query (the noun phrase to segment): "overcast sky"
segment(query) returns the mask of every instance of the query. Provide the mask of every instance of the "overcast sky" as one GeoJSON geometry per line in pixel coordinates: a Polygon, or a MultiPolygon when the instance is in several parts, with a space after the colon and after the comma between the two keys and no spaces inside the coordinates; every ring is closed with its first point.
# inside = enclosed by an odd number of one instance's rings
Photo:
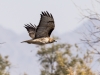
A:
{"type": "MultiPolygon", "coordinates": [[[[78,10],[73,3],[74,2],[75,2],[75,4],[79,6],[79,7],[85,9],[83,8],[88,8],[93,9],[93,6],[90,4],[94,1],[90,0],[73,0],[73,2],[71,0],[0,0],[0,25],[4,27],[8,28],[14,31],[19,34],[23,33],[24,31],[25,33],[25,30],[23,26],[24,26],[24,24],[32,22],[30,23],[38,25],[40,19],[40,15],[41,11],[47,11],[51,13],[54,17],[56,26],[55,31],[60,32],[58,33],[62,33],[73,30],[74,29],[78,26],[79,26],[80,17],[81,17],[79,12],[78,10]]],[[[97,8],[97,5],[96,6],[97,8]]]]}
{"type": "MultiPolygon", "coordinates": [[[[0,0],[0,31],[1,29],[0,35],[2,35],[2,37],[0,36],[1,41],[6,41],[7,43],[1,47],[0,52],[1,53],[4,55],[9,55],[9,58],[13,65],[17,66],[17,68],[13,69],[11,75],[17,75],[21,73],[26,72],[30,75],[34,75],[32,74],[34,73],[38,75],[39,75],[39,68],[37,67],[38,65],[36,57],[35,58],[36,51],[33,51],[33,53],[30,53],[31,50],[35,48],[35,46],[26,44],[20,44],[20,42],[24,40],[29,38],[30,37],[26,35],[28,34],[26,30],[23,26],[24,26],[24,24],[30,23],[38,25],[38,24],[40,20],[40,15],[41,11],[47,11],[51,13],[52,13],[53,17],[54,17],[55,23],[56,26],[54,31],[52,32],[56,32],[59,34],[63,34],[69,32],[70,32],[80,26],[83,21],[79,22],[81,18],[81,15],[79,11],[75,6],[73,3],[74,1],[76,5],[83,9],[87,9],[88,8],[97,11],[98,6],[97,2],[96,4],[93,0],[73,0],[73,2],[70,0],[0,0]],[[22,34],[19,36],[17,35],[22,34]],[[35,70],[34,68],[35,66],[35,70]],[[15,34],[16,33],[18,34],[15,34]]],[[[71,38],[75,37],[73,36],[74,37],[69,36],[68,39],[72,40],[71,38]]]]}

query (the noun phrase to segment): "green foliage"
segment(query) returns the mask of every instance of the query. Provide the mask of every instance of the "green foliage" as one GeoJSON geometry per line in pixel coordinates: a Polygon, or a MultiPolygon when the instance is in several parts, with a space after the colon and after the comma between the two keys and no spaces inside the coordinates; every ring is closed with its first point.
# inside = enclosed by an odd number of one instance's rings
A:
{"type": "Polygon", "coordinates": [[[76,44],[74,47],[69,44],[52,44],[52,46],[50,47],[43,46],[38,50],[37,55],[39,56],[39,60],[42,66],[41,75],[95,75],[91,70],[87,64],[86,64],[84,56],[83,55],[83,59],[81,56],[80,58],[78,53],[80,53],[76,51],[78,51],[78,47],[76,44]]]}
{"type": "Polygon", "coordinates": [[[10,66],[10,64],[8,60],[7,61],[8,57],[9,56],[2,57],[0,54],[0,75],[9,75],[9,72],[7,72],[7,68],[11,67],[10,66]]]}

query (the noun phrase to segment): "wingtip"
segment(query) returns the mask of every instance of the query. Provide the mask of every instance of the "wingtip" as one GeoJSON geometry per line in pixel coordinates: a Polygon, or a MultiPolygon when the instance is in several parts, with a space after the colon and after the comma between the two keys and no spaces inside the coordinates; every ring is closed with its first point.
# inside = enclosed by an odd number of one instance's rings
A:
{"type": "Polygon", "coordinates": [[[39,15],[43,16],[47,16],[53,18],[52,14],[47,11],[41,11],[41,14],[39,15]]]}

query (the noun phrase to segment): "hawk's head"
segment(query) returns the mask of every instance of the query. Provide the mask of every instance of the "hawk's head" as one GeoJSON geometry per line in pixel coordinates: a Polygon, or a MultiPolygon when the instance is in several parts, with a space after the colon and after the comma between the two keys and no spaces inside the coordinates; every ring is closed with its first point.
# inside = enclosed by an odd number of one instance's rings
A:
{"type": "Polygon", "coordinates": [[[49,43],[57,42],[55,39],[51,38],[49,38],[49,43]]]}

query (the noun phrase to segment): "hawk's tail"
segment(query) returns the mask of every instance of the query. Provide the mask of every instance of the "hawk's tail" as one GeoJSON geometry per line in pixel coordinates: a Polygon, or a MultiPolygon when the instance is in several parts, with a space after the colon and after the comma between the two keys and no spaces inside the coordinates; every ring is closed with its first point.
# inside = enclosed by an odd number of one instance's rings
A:
{"type": "Polygon", "coordinates": [[[20,42],[22,43],[26,43],[31,44],[31,40],[27,40],[25,41],[20,42]]]}

